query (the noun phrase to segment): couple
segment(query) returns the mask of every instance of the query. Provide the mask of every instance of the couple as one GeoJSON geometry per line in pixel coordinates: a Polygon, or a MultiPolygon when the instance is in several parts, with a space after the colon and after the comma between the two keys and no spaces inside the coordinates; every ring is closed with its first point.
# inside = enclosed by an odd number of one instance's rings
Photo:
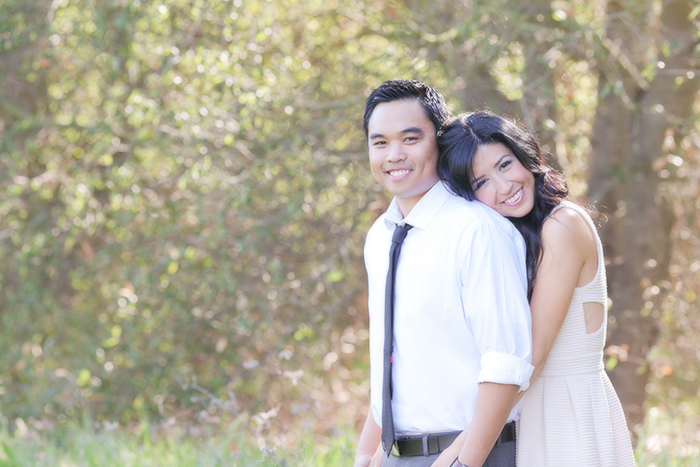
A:
{"type": "Polygon", "coordinates": [[[357,448],[355,467],[379,466],[488,467],[516,465],[520,467],[601,466],[633,466],[635,461],[621,405],[603,368],[602,351],[605,339],[607,292],[602,247],[593,223],[585,210],[568,201],[565,181],[543,164],[536,138],[510,120],[486,111],[451,118],[441,93],[420,82],[400,79],[385,82],[367,98],[363,126],[367,137],[371,170],[376,181],[395,196],[391,205],[369,230],[364,250],[369,284],[371,403],[357,448]]]}

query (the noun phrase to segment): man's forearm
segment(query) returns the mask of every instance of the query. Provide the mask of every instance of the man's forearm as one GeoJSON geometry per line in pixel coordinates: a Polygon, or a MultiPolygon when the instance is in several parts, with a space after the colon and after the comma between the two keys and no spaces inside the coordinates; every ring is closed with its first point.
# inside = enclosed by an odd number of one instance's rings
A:
{"type": "Polygon", "coordinates": [[[488,456],[508,419],[520,386],[491,383],[480,383],[478,392],[474,417],[469,429],[458,458],[461,463],[470,467],[481,467],[488,456]]]}
{"type": "Polygon", "coordinates": [[[370,408],[368,411],[366,419],[359,439],[355,458],[354,467],[364,467],[368,466],[372,457],[375,453],[379,445],[381,437],[381,429],[375,422],[374,417],[370,408]]]}

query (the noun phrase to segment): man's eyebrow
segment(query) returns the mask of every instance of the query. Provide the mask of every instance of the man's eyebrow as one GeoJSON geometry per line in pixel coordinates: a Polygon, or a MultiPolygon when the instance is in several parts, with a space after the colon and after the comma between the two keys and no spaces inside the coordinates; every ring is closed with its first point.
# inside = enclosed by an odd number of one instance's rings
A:
{"type": "MultiPolygon", "coordinates": [[[[398,132],[401,134],[414,133],[418,133],[423,134],[424,130],[419,127],[410,127],[398,132]]],[[[385,135],[378,133],[374,133],[369,135],[369,139],[371,140],[377,138],[385,138],[385,135]]]]}
{"type": "Polygon", "coordinates": [[[410,127],[406,129],[405,128],[402,132],[401,130],[401,134],[412,133],[424,133],[423,129],[418,127],[410,127]]]}

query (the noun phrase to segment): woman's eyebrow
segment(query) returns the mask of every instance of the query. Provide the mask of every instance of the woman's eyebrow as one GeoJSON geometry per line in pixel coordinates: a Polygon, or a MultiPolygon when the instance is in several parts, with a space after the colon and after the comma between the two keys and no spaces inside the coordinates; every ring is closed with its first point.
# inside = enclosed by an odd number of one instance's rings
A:
{"type": "Polygon", "coordinates": [[[504,158],[508,157],[512,154],[505,154],[499,158],[497,162],[492,166],[495,167],[496,167],[500,165],[504,158]]]}

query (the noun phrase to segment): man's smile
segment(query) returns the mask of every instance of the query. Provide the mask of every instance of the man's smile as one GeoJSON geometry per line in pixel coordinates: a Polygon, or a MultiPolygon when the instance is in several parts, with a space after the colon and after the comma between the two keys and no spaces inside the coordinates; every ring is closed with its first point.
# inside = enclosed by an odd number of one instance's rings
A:
{"type": "Polygon", "coordinates": [[[393,177],[400,177],[407,174],[411,172],[411,169],[389,169],[391,170],[386,170],[385,173],[393,177]]]}

